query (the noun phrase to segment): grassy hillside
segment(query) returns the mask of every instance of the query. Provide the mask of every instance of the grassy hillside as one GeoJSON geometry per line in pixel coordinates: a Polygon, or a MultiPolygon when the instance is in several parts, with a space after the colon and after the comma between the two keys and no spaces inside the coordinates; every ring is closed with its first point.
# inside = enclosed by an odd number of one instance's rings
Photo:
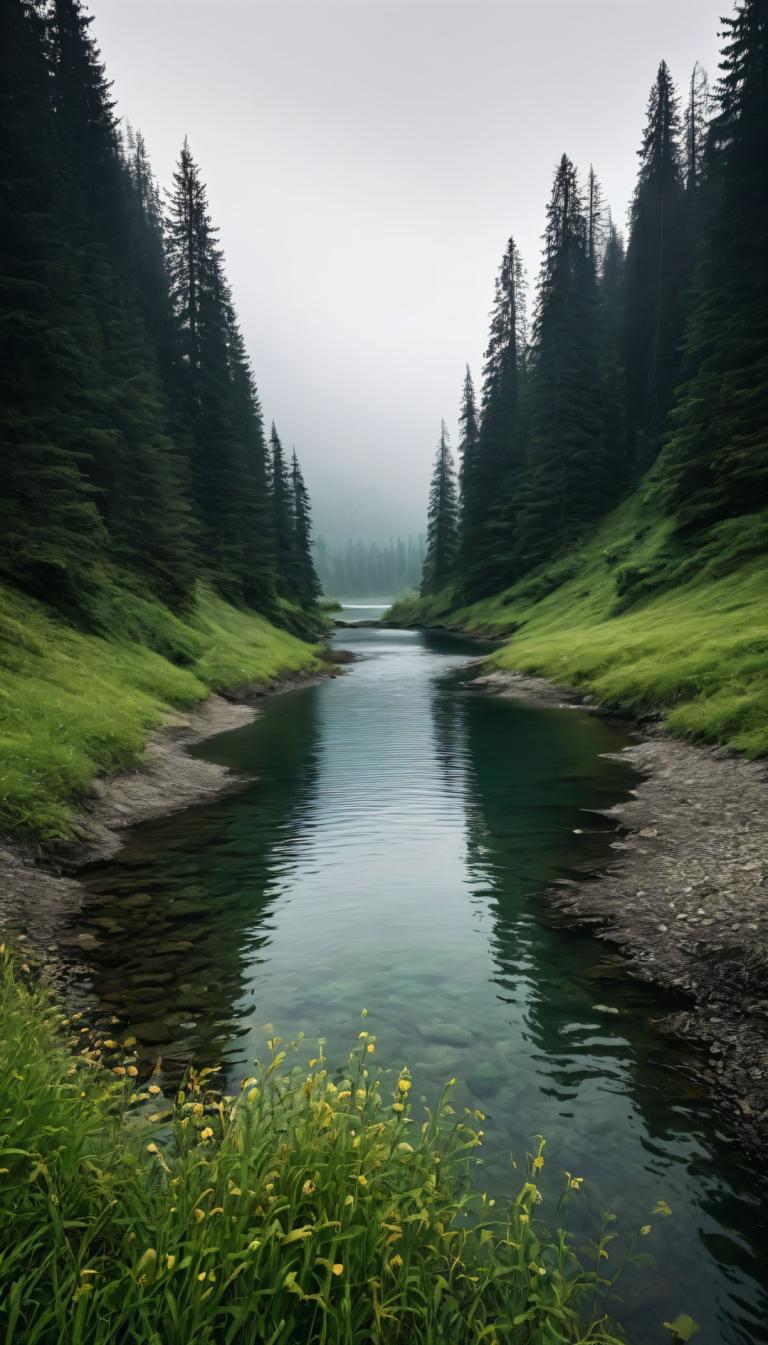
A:
{"type": "Polygon", "coordinates": [[[465,608],[450,590],[430,599],[406,598],[390,609],[389,619],[403,623],[441,624],[507,641],[490,659],[491,666],[539,674],[591,691],[606,705],[636,713],[660,713],[670,730],[683,736],[732,746],[754,757],[768,752],[768,513],[727,521],[703,536],[694,552],[676,537],[673,520],[660,517],[650,488],[624,501],[580,547],[537,570],[503,593],[465,608]]]}
{"type": "Polygon", "coordinates": [[[125,591],[110,591],[103,610],[93,614],[99,634],[88,634],[54,618],[47,607],[0,586],[0,831],[43,839],[64,838],[73,834],[74,811],[95,776],[139,762],[148,729],[160,723],[169,710],[189,708],[214,691],[234,693],[289,673],[320,666],[316,650],[251,612],[234,609],[208,590],[201,591],[195,610],[182,619],[160,604],[125,591]]]}

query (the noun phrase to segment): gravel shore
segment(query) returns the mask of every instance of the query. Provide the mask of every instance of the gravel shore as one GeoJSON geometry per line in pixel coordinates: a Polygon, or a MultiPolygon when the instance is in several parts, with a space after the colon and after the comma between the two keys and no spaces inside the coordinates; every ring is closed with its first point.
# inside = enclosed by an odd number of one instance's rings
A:
{"type": "MultiPolygon", "coordinates": [[[[764,762],[748,762],[730,753],[682,742],[650,729],[644,739],[617,755],[643,776],[629,800],[607,811],[621,825],[621,835],[612,844],[616,859],[597,880],[561,882],[548,895],[558,910],[623,950],[629,973],[684,995],[683,1009],[660,1020],[657,1026],[705,1046],[702,1075],[713,1099],[743,1141],[763,1149],[768,1141],[768,770],[764,762]]],[[[551,706],[590,708],[567,691],[541,679],[500,672],[478,680],[491,692],[551,706]]]]}

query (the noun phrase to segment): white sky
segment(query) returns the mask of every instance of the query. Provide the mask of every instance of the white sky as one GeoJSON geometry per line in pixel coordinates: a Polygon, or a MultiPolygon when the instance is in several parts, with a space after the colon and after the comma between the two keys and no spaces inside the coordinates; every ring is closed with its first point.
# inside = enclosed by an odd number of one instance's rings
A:
{"type": "Polygon", "coordinates": [[[532,282],[538,268],[540,235],[555,162],[565,150],[585,172],[593,160],[614,215],[622,224],[633,185],[648,92],[662,56],[682,86],[697,58],[716,76],[719,14],[730,11],[728,0],[89,0],[94,25],[121,114],[144,132],[155,171],[166,186],[185,132],[202,170],[268,422],[274,417],[285,444],[295,442],[315,505],[316,532],[378,538],[423,528],[428,477],[443,415],[454,435],[465,361],[479,383],[494,276],[509,233],[516,235],[532,282]]]}

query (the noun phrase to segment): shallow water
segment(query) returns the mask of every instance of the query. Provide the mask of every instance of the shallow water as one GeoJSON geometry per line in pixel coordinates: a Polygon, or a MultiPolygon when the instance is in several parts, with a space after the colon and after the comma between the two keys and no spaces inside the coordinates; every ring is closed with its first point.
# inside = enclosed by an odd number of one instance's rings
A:
{"type": "MultiPolygon", "coordinates": [[[[661,1323],[687,1311],[701,1324],[700,1345],[766,1341],[767,1184],[739,1156],[691,1081],[692,1053],[653,1032],[652,1019],[669,1006],[658,993],[630,981],[609,949],[586,935],[558,927],[541,898],[549,881],[596,869],[608,854],[613,828],[597,813],[626,794],[634,779],[626,766],[606,757],[627,741],[619,730],[583,712],[533,708],[473,692],[467,665],[478,651],[457,640],[414,632],[362,629],[341,631],[339,643],[364,656],[344,677],[268,700],[256,723],[203,744],[199,755],[235,768],[248,783],[216,802],[136,829],[117,861],[86,872],[89,899],[83,925],[100,940],[77,969],[106,1013],[116,1015],[173,1078],[189,1059],[220,1063],[233,1083],[263,1049],[268,1022],[284,1035],[325,1036],[330,1060],[344,1060],[365,1005],[381,1062],[412,1068],[415,1095],[430,1099],[448,1076],[460,1077],[459,1100],[485,1111],[487,1186],[500,1194],[520,1180],[509,1168],[509,1152],[523,1160],[538,1131],[548,1136],[546,1177],[556,1186],[563,1168],[585,1176],[577,1217],[592,1226],[605,1206],[617,1211],[621,1228],[655,1224],[642,1249],[658,1257],[658,1270],[628,1273],[617,1312],[636,1343],[669,1341],[661,1323]],[[662,1195],[674,1209],[672,1219],[648,1219],[649,1210],[662,1195]]],[[[378,609],[362,603],[342,612],[345,621],[376,617],[378,609]]]]}

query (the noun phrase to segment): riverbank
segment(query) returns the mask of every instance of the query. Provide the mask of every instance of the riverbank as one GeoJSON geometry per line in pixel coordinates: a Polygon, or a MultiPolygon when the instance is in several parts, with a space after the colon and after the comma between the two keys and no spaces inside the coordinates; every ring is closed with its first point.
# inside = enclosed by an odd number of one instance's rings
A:
{"type": "Polygon", "coordinates": [[[317,648],[253,612],[231,606],[210,590],[201,588],[194,607],[183,615],[127,590],[111,589],[86,629],[59,618],[40,603],[0,585],[0,834],[29,845],[60,846],[82,841],[81,817],[98,803],[99,780],[144,765],[147,738],[172,716],[188,715],[214,694],[244,700],[286,677],[316,675],[325,666],[317,648]]]}
{"type": "Polygon", "coordinates": [[[258,686],[240,691],[244,699],[231,702],[216,694],[190,713],[169,715],[163,725],[148,734],[139,768],[125,770],[91,781],[88,803],[72,820],[76,833],[64,842],[42,846],[16,841],[0,845],[0,931],[22,942],[38,956],[55,966],[62,939],[87,949],[88,933],[73,934],[72,918],[80,910],[85,892],[76,874],[84,865],[112,858],[121,848],[127,831],[133,826],[209,800],[242,783],[239,776],[227,768],[191,756],[187,749],[206,739],[253,722],[264,698],[317,682],[322,677],[339,675],[339,668],[319,663],[302,672],[275,679],[266,689],[258,686]]]}
{"type": "MultiPolygon", "coordinates": [[[[685,996],[688,1003],[677,1012],[659,1019],[656,1026],[704,1046],[708,1052],[701,1078],[718,1107],[744,1142],[763,1151],[768,1143],[768,770],[763,762],[748,762],[731,753],[682,742],[658,732],[618,754],[642,776],[630,799],[607,810],[623,830],[612,844],[616,859],[596,881],[562,880],[547,896],[559,912],[622,950],[631,974],[685,996]]],[[[541,679],[499,671],[479,680],[490,692],[542,705],[586,708],[568,690],[541,679]]]]}
{"type": "Polygon", "coordinates": [[[464,607],[452,588],[430,597],[403,599],[392,607],[385,620],[407,625],[444,628],[504,642],[488,661],[492,668],[545,677],[588,693],[608,709],[637,718],[657,717],[677,737],[735,749],[752,759],[768,752],[768,513],[723,522],[701,536],[696,552],[684,551],[675,531],[675,519],[661,517],[649,489],[637,492],[609,515],[595,534],[566,554],[494,596],[464,607]]]}

